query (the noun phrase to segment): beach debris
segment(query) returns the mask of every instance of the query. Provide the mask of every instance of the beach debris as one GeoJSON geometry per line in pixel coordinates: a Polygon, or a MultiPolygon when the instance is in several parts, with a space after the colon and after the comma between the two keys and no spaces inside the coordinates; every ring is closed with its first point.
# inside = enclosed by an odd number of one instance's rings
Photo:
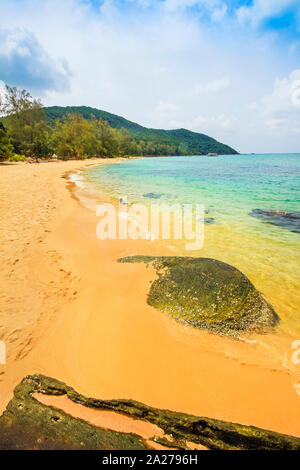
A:
{"type": "Polygon", "coordinates": [[[125,198],[121,198],[123,197],[119,198],[119,203],[122,205],[128,205],[128,203],[125,198]]]}
{"type": "Polygon", "coordinates": [[[278,226],[290,230],[291,232],[300,233],[300,212],[288,212],[279,210],[275,210],[271,209],[270,210],[258,209],[254,209],[249,215],[257,218],[264,222],[278,226]]]}
{"type": "Polygon", "coordinates": [[[62,382],[39,374],[25,377],[19,385],[14,389],[14,395],[0,419],[0,450],[34,449],[39,450],[55,449],[124,450],[145,450],[151,448],[151,442],[157,442],[166,447],[185,449],[193,444],[214,450],[300,450],[300,438],[286,435],[250,426],[213,419],[167,410],[154,408],[137,401],[122,399],[105,400],[93,398],[87,398],[62,382]],[[53,406],[47,406],[36,399],[38,393],[49,396],[63,396],[74,403],[96,410],[107,410],[155,425],[163,432],[162,437],[153,436],[152,440],[148,441],[138,435],[104,429],[99,426],[94,426],[85,420],[74,417],[53,406]]]}
{"type": "Polygon", "coordinates": [[[128,263],[143,262],[147,264],[152,263],[159,277],[152,282],[147,298],[147,303],[158,310],[166,313],[177,321],[199,328],[209,330],[215,333],[237,337],[245,333],[265,333],[277,325],[279,318],[273,309],[245,275],[233,266],[214,259],[207,258],[173,257],[132,256],[125,258],[121,258],[119,262],[128,263]]]}

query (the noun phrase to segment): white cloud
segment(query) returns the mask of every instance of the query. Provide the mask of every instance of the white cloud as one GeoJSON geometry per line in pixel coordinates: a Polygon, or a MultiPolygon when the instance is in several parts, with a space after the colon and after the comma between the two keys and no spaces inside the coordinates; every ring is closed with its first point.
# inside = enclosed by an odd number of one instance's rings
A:
{"type": "Polygon", "coordinates": [[[266,18],[277,15],[287,8],[296,5],[300,2],[297,0],[254,0],[253,3],[248,6],[242,6],[236,10],[237,19],[242,23],[248,22],[255,26],[261,21],[266,18]]]}
{"type": "Polygon", "coordinates": [[[162,3],[165,9],[170,12],[174,12],[178,10],[182,10],[197,6],[200,12],[201,9],[205,9],[211,13],[213,21],[219,22],[223,19],[227,11],[227,6],[225,2],[221,0],[165,0],[162,3]]]}
{"type": "Polygon", "coordinates": [[[215,79],[206,83],[202,83],[195,85],[195,90],[196,94],[208,93],[212,93],[212,94],[221,92],[229,89],[230,87],[230,80],[226,77],[218,79],[215,79]]]}
{"type": "Polygon", "coordinates": [[[62,59],[52,59],[36,38],[35,34],[26,30],[22,29],[9,30],[0,28],[0,79],[11,85],[16,85],[20,87],[28,87],[37,92],[42,93],[48,90],[67,91],[69,87],[70,72],[66,60],[62,59]]]}
{"type": "MultiPolygon", "coordinates": [[[[186,127],[196,131],[207,133],[241,151],[297,150],[299,143],[295,136],[288,139],[273,129],[280,124],[279,119],[291,118],[296,109],[289,107],[284,113],[274,110],[263,98],[272,94],[275,76],[288,76],[290,71],[298,67],[299,56],[297,50],[291,51],[277,49],[269,36],[257,35],[252,28],[243,28],[236,22],[234,27],[224,0],[169,0],[165,1],[127,0],[126,9],[121,1],[107,1],[100,11],[101,3],[82,0],[11,0],[1,5],[0,26],[9,25],[14,34],[24,29],[34,36],[49,64],[55,65],[55,70],[63,73],[67,60],[69,71],[70,89],[63,92],[57,87],[42,97],[46,105],[83,105],[92,106],[118,114],[146,126],[166,128],[186,127]],[[205,6],[205,15],[195,14],[187,7],[196,6],[205,6]],[[249,103],[255,103],[256,109],[249,107],[249,103]],[[271,109],[267,114],[263,114],[263,109],[271,109]],[[138,1],[140,6],[134,11],[138,1]]],[[[29,70],[38,72],[44,80],[51,76],[32,55],[29,70]]],[[[31,48],[20,40],[17,47],[20,60],[25,58],[31,48]]],[[[28,77],[26,88],[34,92],[34,82],[28,77]]],[[[10,46],[6,43],[4,53],[7,54],[10,46]]]]}
{"type": "Polygon", "coordinates": [[[200,3],[202,3],[198,0],[165,0],[164,2],[164,6],[166,10],[170,11],[174,11],[178,9],[183,9],[185,8],[194,6],[200,3]]]}
{"type": "Polygon", "coordinates": [[[212,21],[218,23],[222,22],[223,21],[228,9],[227,5],[224,3],[219,7],[215,8],[212,12],[212,21]]]}
{"type": "Polygon", "coordinates": [[[238,131],[240,129],[247,134],[248,138],[252,139],[253,151],[262,152],[268,152],[272,141],[272,150],[275,152],[299,152],[300,120],[300,69],[296,69],[284,78],[276,79],[273,83],[271,91],[263,96],[259,101],[250,103],[244,108],[247,115],[247,121],[238,120],[236,123],[238,131]]]}
{"type": "Polygon", "coordinates": [[[300,132],[300,69],[296,69],[288,77],[281,79],[276,79],[272,92],[261,99],[260,107],[262,116],[266,123],[266,125],[272,129],[276,129],[287,135],[290,134],[295,134],[297,131],[300,132]]]}
{"type": "Polygon", "coordinates": [[[156,120],[154,121],[158,123],[162,122],[164,124],[168,119],[168,121],[173,117],[174,113],[174,112],[178,110],[178,106],[174,104],[161,101],[160,101],[153,111],[150,115],[151,119],[156,120]]]}
{"type": "Polygon", "coordinates": [[[186,127],[197,132],[207,132],[211,133],[213,129],[217,132],[222,131],[222,135],[224,135],[224,131],[227,130],[232,129],[234,125],[234,120],[232,116],[228,115],[222,113],[218,115],[198,115],[192,120],[186,123],[186,127]]]}

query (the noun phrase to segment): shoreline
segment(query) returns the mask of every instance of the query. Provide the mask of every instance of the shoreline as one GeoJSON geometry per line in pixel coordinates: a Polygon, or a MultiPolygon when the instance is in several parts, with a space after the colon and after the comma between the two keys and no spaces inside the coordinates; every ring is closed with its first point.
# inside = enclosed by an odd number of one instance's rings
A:
{"type": "MultiPolygon", "coordinates": [[[[1,413],[11,397],[13,388],[27,374],[42,373],[62,381],[88,396],[107,398],[132,398],[154,406],[248,424],[300,437],[300,427],[297,416],[300,404],[287,375],[278,364],[264,364],[264,354],[258,362],[255,356],[260,350],[258,344],[233,344],[232,340],[221,338],[202,331],[193,331],[178,324],[147,306],[145,300],[149,284],[156,275],[150,267],[118,265],[115,261],[119,257],[134,254],[166,255],[166,248],[149,241],[98,241],[95,232],[97,217],[77,202],[74,184],[66,180],[66,174],[83,169],[88,165],[117,163],[117,159],[90,161],[73,161],[35,165],[20,164],[0,166],[1,189],[3,205],[0,209],[4,227],[1,237],[1,253],[3,276],[7,293],[0,300],[4,318],[0,325],[1,335],[7,343],[7,366],[0,366],[1,413]]],[[[103,200],[111,200],[101,193],[103,200]]]]}
{"type": "Polygon", "coordinates": [[[71,291],[79,288],[79,282],[66,268],[61,255],[56,248],[56,240],[52,237],[57,225],[57,219],[61,219],[77,205],[78,201],[71,194],[66,183],[66,174],[80,170],[93,165],[115,163],[102,158],[88,160],[51,162],[44,164],[9,163],[0,165],[1,195],[0,215],[3,222],[0,231],[1,244],[0,250],[2,286],[4,287],[0,300],[1,321],[0,326],[1,340],[6,342],[6,365],[0,365],[0,411],[2,412],[9,397],[4,395],[7,389],[12,396],[12,389],[19,380],[12,376],[7,384],[7,375],[10,375],[10,361],[16,373],[19,368],[16,362],[24,360],[31,351],[35,343],[35,331],[48,315],[53,318],[56,311],[73,300],[71,291]]]}

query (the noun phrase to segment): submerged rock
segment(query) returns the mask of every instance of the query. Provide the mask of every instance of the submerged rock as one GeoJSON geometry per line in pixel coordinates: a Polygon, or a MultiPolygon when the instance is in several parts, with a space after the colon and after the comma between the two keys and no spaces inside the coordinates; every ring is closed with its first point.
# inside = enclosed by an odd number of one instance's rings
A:
{"type": "Polygon", "coordinates": [[[216,224],[216,220],[214,218],[210,217],[205,217],[204,220],[204,224],[208,225],[215,224],[216,224]]]}
{"type": "Polygon", "coordinates": [[[160,409],[154,408],[137,401],[129,400],[104,400],[86,397],[78,393],[74,389],[59,381],[42,375],[27,376],[15,389],[14,395],[0,419],[0,450],[31,449],[51,449],[128,450],[132,449],[145,450],[151,448],[151,442],[158,442],[176,449],[189,449],[189,443],[201,445],[208,449],[219,450],[300,450],[300,439],[290,436],[250,426],[160,409]],[[33,397],[33,392],[51,396],[63,396],[75,403],[96,410],[109,410],[129,417],[156,425],[164,432],[163,437],[158,440],[155,435],[147,441],[138,435],[113,431],[92,425],[82,419],[75,418],[52,406],[48,406],[41,403],[33,397]]]}
{"type": "Polygon", "coordinates": [[[132,256],[118,260],[122,262],[141,262],[148,263],[152,262],[157,271],[158,277],[151,285],[147,299],[148,304],[157,309],[168,314],[176,320],[202,329],[206,329],[221,334],[236,336],[245,331],[263,333],[267,332],[279,322],[279,318],[275,312],[244,274],[232,266],[217,260],[206,258],[132,256]]]}
{"type": "Polygon", "coordinates": [[[296,233],[300,233],[300,212],[288,212],[277,210],[272,210],[254,209],[249,215],[257,218],[265,222],[278,226],[285,228],[291,231],[296,233]]]}
{"type": "Polygon", "coordinates": [[[160,194],[150,192],[150,193],[143,194],[143,197],[148,198],[157,199],[161,198],[162,195],[160,194]]]}

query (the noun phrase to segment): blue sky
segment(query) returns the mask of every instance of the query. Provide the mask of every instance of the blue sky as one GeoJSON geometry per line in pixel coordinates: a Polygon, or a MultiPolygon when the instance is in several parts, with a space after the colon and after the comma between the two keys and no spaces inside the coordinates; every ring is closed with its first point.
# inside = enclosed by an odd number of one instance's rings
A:
{"type": "Polygon", "coordinates": [[[0,0],[0,80],[29,90],[47,105],[89,105],[121,115],[147,126],[162,128],[183,127],[206,133],[231,145],[242,152],[269,152],[300,151],[300,0],[12,0],[0,0]]]}

